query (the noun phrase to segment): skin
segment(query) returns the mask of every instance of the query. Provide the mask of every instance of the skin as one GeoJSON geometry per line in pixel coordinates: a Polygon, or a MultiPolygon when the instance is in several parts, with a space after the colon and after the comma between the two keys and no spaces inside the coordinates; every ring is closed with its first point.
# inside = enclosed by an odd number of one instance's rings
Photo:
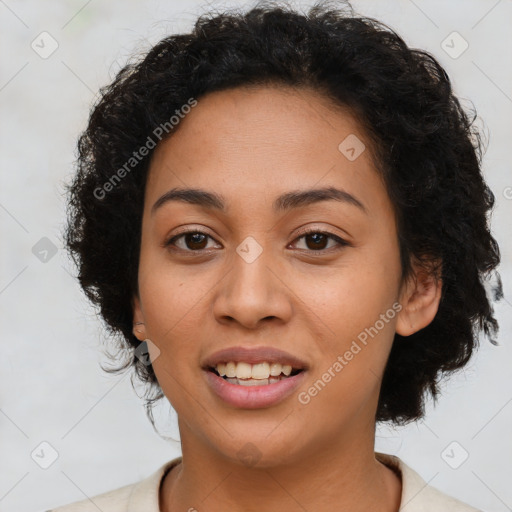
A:
{"type": "Polygon", "coordinates": [[[313,90],[262,86],[215,92],[202,97],[173,135],[156,148],[151,162],[145,194],[140,258],[138,295],[133,298],[135,334],[141,341],[149,338],[161,352],[150,351],[158,381],[178,415],[184,461],[167,475],[160,490],[161,511],[270,511],[398,511],[402,485],[399,477],[374,457],[375,417],[381,380],[395,332],[408,336],[432,322],[440,300],[441,283],[418,269],[406,280],[402,276],[394,210],[384,185],[372,162],[369,139],[355,118],[313,90]],[[209,387],[200,366],[206,356],[230,346],[273,346],[294,354],[310,366],[299,392],[308,389],[350,346],[353,340],[397,303],[403,308],[306,406],[293,394],[275,406],[259,409],[236,408],[223,402],[209,387]],[[271,207],[276,197],[289,191],[332,186],[346,191],[361,201],[366,211],[347,202],[328,200],[277,213],[271,207]],[[166,202],[152,214],[151,207],[165,192],[176,187],[200,188],[223,195],[227,208],[225,212],[179,201],[166,202]],[[366,150],[352,162],[337,147],[351,133],[366,144],[366,150]],[[250,235],[263,248],[260,257],[248,264],[235,250],[250,235]],[[345,239],[350,245],[342,246],[330,238],[321,242],[299,233],[305,226],[345,239]],[[256,446],[260,457],[256,465],[246,465],[237,454],[248,442],[256,446]],[[184,228],[206,232],[212,238],[192,239],[183,236],[166,248],[165,242],[184,228]]]}

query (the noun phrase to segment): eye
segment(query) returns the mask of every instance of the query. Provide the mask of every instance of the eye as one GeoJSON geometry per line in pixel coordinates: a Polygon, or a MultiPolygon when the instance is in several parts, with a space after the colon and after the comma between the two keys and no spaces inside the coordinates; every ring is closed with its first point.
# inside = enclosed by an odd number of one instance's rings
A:
{"type": "Polygon", "coordinates": [[[211,236],[204,232],[197,230],[189,230],[174,236],[164,243],[165,247],[172,246],[176,246],[180,249],[189,252],[198,252],[209,248],[206,246],[208,238],[213,239],[211,236]],[[183,242],[181,248],[177,243],[178,241],[183,242]]]}
{"type": "Polygon", "coordinates": [[[305,250],[316,252],[326,251],[334,247],[326,247],[331,240],[335,248],[338,244],[338,249],[342,247],[350,246],[350,243],[336,235],[329,232],[320,231],[314,227],[302,232],[302,234],[295,240],[297,241],[303,239],[306,245],[305,250]]]}
{"type": "MultiPolygon", "coordinates": [[[[319,229],[311,228],[302,232],[300,236],[296,238],[294,242],[304,239],[306,246],[304,250],[315,252],[327,251],[337,246],[339,248],[352,245],[349,242],[332,233],[318,230],[319,229]],[[327,247],[330,241],[334,242],[333,246],[327,247]]],[[[208,239],[214,240],[211,236],[204,232],[199,230],[188,230],[175,235],[165,242],[164,247],[173,246],[181,250],[188,252],[198,252],[209,249],[207,248],[208,239]]]]}

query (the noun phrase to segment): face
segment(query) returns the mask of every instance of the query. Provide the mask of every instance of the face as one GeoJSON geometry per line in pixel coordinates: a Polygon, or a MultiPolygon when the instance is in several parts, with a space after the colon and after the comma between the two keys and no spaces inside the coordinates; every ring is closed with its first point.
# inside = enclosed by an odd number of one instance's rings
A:
{"type": "MultiPolygon", "coordinates": [[[[149,347],[160,386],[178,414],[183,451],[191,445],[233,461],[254,457],[262,467],[290,461],[337,446],[361,443],[372,437],[381,378],[395,333],[402,297],[400,257],[394,212],[384,184],[371,161],[369,140],[355,118],[314,91],[262,86],[255,89],[239,88],[210,94],[200,99],[172,136],[157,147],[152,158],[145,192],[139,274],[139,296],[134,298],[134,322],[144,322],[139,339],[149,338],[159,352],[149,347]],[[223,362],[252,360],[262,374],[283,355],[264,350],[276,349],[294,357],[292,367],[300,372],[273,384],[248,386],[228,382],[204,367],[219,350],[241,347],[239,351],[224,357],[223,362]],[[200,190],[213,196],[194,194],[163,195],[188,189],[200,190]]],[[[237,369],[243,373],[248,364],[237,369]]]]}

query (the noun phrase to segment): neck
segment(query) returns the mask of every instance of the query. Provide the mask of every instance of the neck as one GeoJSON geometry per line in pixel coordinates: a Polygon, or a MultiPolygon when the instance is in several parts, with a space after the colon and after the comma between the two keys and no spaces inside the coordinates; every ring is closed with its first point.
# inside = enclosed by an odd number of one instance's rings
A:
{"type": "Polygon", "coordinates": [[[245,466],[210,449],[196,438],[182,435],[183,460],[165,478],[160,492],[161,512],[174,512],[180,510],[196,510],[204,511],[227,510],[238,512],[262,510],[270,512],[295,512],[299,510],[314,510],[318,512],[337,510],[356,512],[379,510],[383,512],[397,512],[400,506],[401,484],[400,479],[392,470],[376,460],[372,443],[364,439],[343,443],[343,435],[337,444],[322,447],[314,446],[293,460],[272,464],[266,464],[264,468],[245,466]]]}

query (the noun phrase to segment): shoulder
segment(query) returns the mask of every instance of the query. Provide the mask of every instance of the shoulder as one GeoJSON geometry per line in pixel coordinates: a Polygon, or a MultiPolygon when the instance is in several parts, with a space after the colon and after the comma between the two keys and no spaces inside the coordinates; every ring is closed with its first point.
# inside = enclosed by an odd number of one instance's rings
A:
{"type": "Polygon", "coordinates": [[[99,509],[103,512],[124,512],[127,510],[144,510],[144,512],[160,512],[159,505],[159,494],[160,486],[164,476],[170,469],[181,461],[181,457],[178,457],[166,463],[146,478],[138,482],[121,487],[92,497],[52,509],[46,512],[98,512],[99,509]]]}
{"type": "MultiPolygon", "coordinates": [[[[83,500],[53,509],[46,512],[96,512],[100,510],[104,512],[124,512],[128,510],[143,510],[147,512],[159,512],[159,489],[163,478],[170,469],[181,461],[181,456],[166,463],[144,480],[83,500]]],[[[376,453],[377,459],[400,473],[402,481],[402,491],[400,512],[480,512],[479,510],[443,493],[425,482],[422,477],[397,457],[388,454],[376,453]]]]}
{"type": "Polygon", "coordinates": [[[386,454],[376,453],[376,458],[383,463],[392,468],[401,474],[402,482],[402,494],[401,499],[400,512],[482,512],[477,509],[440,491],[434,487],[429,485],[422,477],[400,459],[398,457],[386,454]]]}
{"type": "Polygon", "coordinates": [[[84,500],[78,501],[53,509],[47,512],[91,512],[100,510],[104,512],[120,512],[125,510],[133,490],[137,484],[131,484],[84,500]]]}

